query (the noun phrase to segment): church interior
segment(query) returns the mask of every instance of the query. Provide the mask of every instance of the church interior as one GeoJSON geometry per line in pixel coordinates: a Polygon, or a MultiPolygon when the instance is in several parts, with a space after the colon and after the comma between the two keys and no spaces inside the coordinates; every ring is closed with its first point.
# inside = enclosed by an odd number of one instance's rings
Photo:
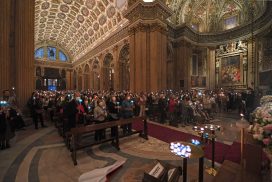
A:
{"type": "Polygon", "coordinates": [[[111,181],[116,182],[197,182],[244,182],[272,182],[272,12],[272,1],[268,0],[0,0],[0,182],[38,182],[62,182],[66,181],[93,182],[111,181]]]}

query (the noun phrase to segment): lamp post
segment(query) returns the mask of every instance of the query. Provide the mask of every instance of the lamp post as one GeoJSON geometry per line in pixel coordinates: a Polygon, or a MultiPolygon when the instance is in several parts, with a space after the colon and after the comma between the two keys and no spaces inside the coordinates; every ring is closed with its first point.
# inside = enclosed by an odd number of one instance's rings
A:
{"type": "Polygon", "coordinates": [[[236,122],[236,126],[240,129],[240,133],[241,149],[241,158],[240,163],[243,169],[244,167],[244,148],[245,138],[244,136],[245,132],[244,132],[246,128],[250,127],[249,126],[249,122],[248,124],[247,120],[244,119],[244,115],[242,113],[241,115],[241,119],[236,122]]]}
{"type": "Polygon", "coordinates": [[[198,132],[199,136],[201,137],[201,141],[205,144],[207,143],[207,139],[209,139],[211,140],[212,148],[212,166],[209,168],[208,168],[205,170],[209,175],[216,176],[217,172],[215,168],[215,141],[216,137],[215,132],[216,131],[220,130],[221,126],[217,125],[209,124],[205,124],[207,125],[199,126],[194,126],[193,129],[194,131],[198,132]]]}

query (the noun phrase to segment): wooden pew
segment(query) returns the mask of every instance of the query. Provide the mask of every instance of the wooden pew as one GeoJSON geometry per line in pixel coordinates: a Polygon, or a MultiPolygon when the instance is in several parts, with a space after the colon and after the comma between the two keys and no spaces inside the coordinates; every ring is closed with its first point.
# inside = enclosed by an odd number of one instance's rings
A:
{"type": "Polygon", "coordinates": [[[76,152],[77,150],[95,145],[111,141],[113,146],[118,150],[120,150],[119,145],[119,139],[123,137],[129,136],[134,134],[139,133],[139,136],[148,139],[147,121],[146,121],[145,117],[136,117],[138,118],[121,119],[117,121],[111,121],[103,123],[98,124],[94,124],[81,127],[73,128],[71,130],[71,151],[71,155],[74,165],[77,165],[76,152]],[[116,128],[115,129],[115,135],[114,137],[110,137],[102,140],[93,142],[86,144],[82,144],[79,139],[80,136],[84,134],[91,133],[97,130],[110,128],[112,127],[116,128]],[[124,136],[119,136],[119,126],[127,124],[131,124],[134,120],[144,121],[144,126],[142,130],[136,131],[134,131],[124,136]]]}

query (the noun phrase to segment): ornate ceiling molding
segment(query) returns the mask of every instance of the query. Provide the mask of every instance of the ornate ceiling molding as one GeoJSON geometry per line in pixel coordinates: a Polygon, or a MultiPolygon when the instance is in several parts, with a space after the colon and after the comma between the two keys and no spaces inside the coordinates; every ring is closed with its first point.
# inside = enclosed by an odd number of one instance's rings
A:
{"type": "Polygon", "coordinates": [[[126,42],[125,40],[129,37],[128,26],[128,24],[125,24],[122,29],[120,29],[107,39],[100,44],[99,44],[90,51],[84,56],[77,61],[72,64],[75,66],[82,64],[83,62],[87,61],[100,54],[104,51],[108,49],[114,48],[115,45],[119,44],[123,41],[126,42]]]}
{"type": "Polygon", "coordinates": [[[116,7],[118,0],[35,0],[35,43],[47,41],[53,41],[69,53],[70,57],[75,61],[89,51],[91,47],[99,41],[103,41],[102,37],[105,37],[108,33],[117,28],[124,19],[120,7],[116,7]]]}
{"type": "Polygon", "coordinates": [[[203,32],[216,32],[224,29],[223,25],[226,18],[236,16],[237,18],[236,27],[250,22],[251,9],[254,8],[254,15],[255,19],[262,15],[265,9],[266,5],[266,1],[264,0],[255,1],[247,0],[165,0],[167,6],[171,8],[174,13],[168,20],[177,25],[186,24],[190,26],[198,26],[198,31],[203,32]]]}
{"type": "Polygon", "coordinates": [[[35,60],[34,66],[35,64],[35,66],[48,67],[64,68],[73,68],[73,65],[70,63],[61,62],[47,61],[39,60],[35,60]]]}

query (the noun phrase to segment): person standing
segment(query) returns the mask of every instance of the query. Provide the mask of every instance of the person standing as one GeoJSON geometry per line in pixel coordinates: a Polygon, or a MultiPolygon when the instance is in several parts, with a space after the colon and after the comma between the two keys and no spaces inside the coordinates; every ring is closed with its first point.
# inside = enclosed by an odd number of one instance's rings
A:
{"type": "Polygon", "coordinates": [[[160,98],[158,102],[158,107],[160,114],[160,123],[163,124],[165,123],[166,116],[167,106],[167,102],[165,98],[165,96],[166,95],[162,94],[161,93],[160,98]]]}
{"type": "Polygon", "coordinates": [[[71,128],[75,128],[76,126],[77,113],[79,112],[78,110],[78,106],[80,102],[80,93],[76,92],[75,94],[74,92],[74,97],[64,108],[64,115],[67,117],[68,121],[67,126],[66,124],[66,128],[69,132],[71,129],[71,128]]]}
{"type": "Polygon", "coordinates": [[[139,99],[139,102],[138,103],[140,107],[140,114],[139,115],[140,117],[145,116],[146,104],[146,98],[144,94],[142,93],[139,99]]]}
{"type": "MultiPolygon", "coordinates": [[[[134,101],[132,99],[131,101],[131,96],[129,94],[125,97],[127,98],[122,102],[122,115],[124,119],[132,118],[133,116],[134,101]]],[[[122,126],[123,130],[123,134],[125,135],[131,133],[132,129],[132,124],[130,123],[131,124],[127,124],[122,126]]]]}
{"type": "MultiPolygon", "coordinates": [[[[105,107],[104,106],[104,102],[101,100],[99,100],[97,105],[94,110],[94,119],[96,124],[102,123],[105,122],[105,121],[107,117],[107,112],[105,107]]],[[[96,130],[95,133],[95,140],[98,141],[104,138],[105,138],[105,129],[100,129],[102,130],[96,130]]]]}
{"type": "Polygon", "coordinates": [[[43,106],[42,102],[39,97],[39,94],[38,94],[34,92],[33,91],[32,96],[28,102],[28,105],[31,111],[32,118],[35,126],[35,129],[38,129],[38,119],[40,120],[42,128],[43,127],[45,127],[43,119],[43,110],[42,106],[43,106]]]}
{"type": "MultiPolygon", "coordinates": [[[[115,96],[112,96],[110,101],[108,102],[107,107],[109,114],[109,121],[115,121],[119,120],[119,115],[120,103],[118,102],[117,101],[115,96]]],[[[116,131],[116,127],[111,127],[111,137],[113,137],[117,134],[115,133],[116,131]]]]}

